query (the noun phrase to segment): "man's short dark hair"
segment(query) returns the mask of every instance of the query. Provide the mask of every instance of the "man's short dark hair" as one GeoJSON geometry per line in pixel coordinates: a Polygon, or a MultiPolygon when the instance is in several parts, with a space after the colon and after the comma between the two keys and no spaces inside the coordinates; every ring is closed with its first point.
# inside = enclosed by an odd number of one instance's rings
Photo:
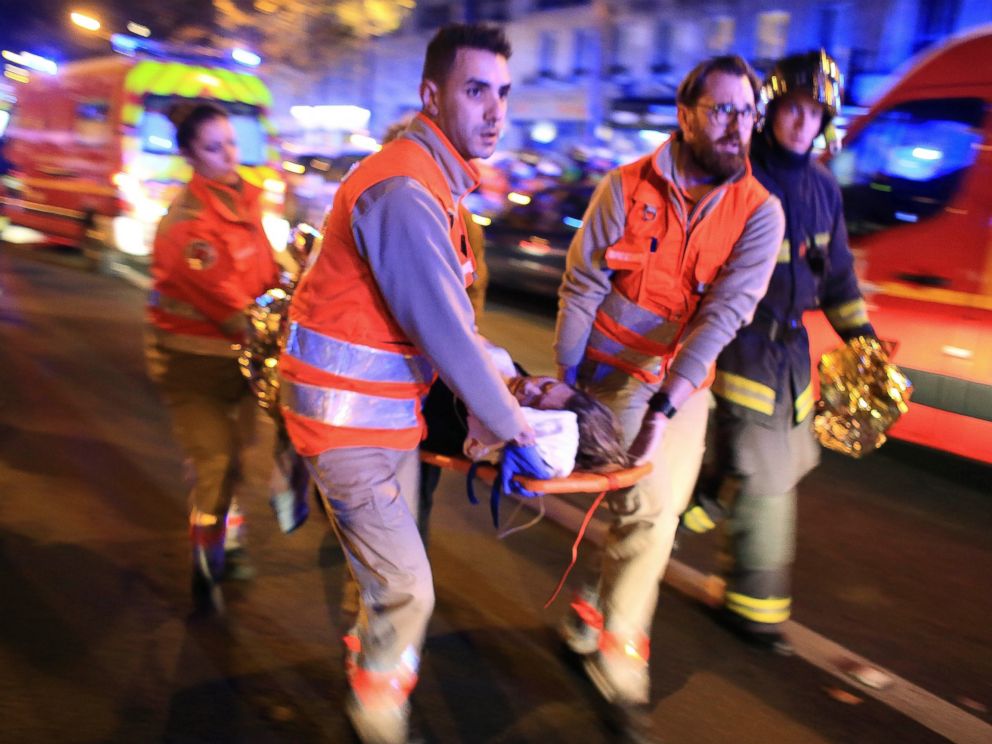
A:
{"type": "Polygon", "coordinates": [[[422,75],[422,79],[428,79],[440,84],[444,82],[453,65],[458,49],[465,48],[485,50],[509,59],[512,53],[511,46],[502,29],[495,25],[476,23],[478,24],[450,24],[439,29],[427,47],[422,75]]]}
{"type": "Polygon", "coordinates": [[[698,103],[709,76],[716,72],[737,76],[746,76],[751,86],[757,102],[761,82],[748,62],[738,55],[726,55],[711,58],[703,61],[690,71],[680,84],[676,94],[676,102],[681,105],[692,106],[698,103]]]}

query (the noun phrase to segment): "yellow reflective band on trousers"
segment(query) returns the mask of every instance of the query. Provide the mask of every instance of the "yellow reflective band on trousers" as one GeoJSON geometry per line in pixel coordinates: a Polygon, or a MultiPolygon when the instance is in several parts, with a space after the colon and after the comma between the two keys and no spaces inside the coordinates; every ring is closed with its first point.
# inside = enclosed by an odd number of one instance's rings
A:
{"type": "Polygon", "coordinates": [[[736,374],[717,370],[712,387],[713,393],[733,403],[762,413],[771,416],[774,411],[776,396],[775,390],[770,387],[736,374]]]}
{"type": "Polygon", "coordinates": [[[789,239],[785,238],[782,243],[776,261],[778,263],[791,263],[791,245],[789,239]]]}
{"type": "Polygon", "coordinates": [[[370,394],[306,384],[280,378],[280,403],[299,415],[327,425],[357,429],[391,429],[396,430],[413,429],[420,426],[418,415],[419,400],[407,398],[389,398],[370,394]]]}
{"type": "Polygon", "coordinates": [[[702,534],[711,530],[716,526],[703,507],[695,505],[683,513],[682,518],[682,524],[688,529],[697,534],[702,534]]]}
{"type": "Polygon", "coordinates": [[[813,397],[812,388],[812,382],[806,388],[796,399],[794,404],[795,418],[796,423],[801,422],[808,416],[812,410],[815,402],[813,397]]]}
{"type": "Polygon", "coordinates": [[[775,624],[784,622],[789,619],[791,612],[791,598],[771,598],[761,599],[752,597],[734,592],[727,592],[725,596],[725,605],[728,610],[757,623],[775,624]]]}
{"type": "Polygon", "coordinates": [[[313,330],[294,322],[290,326],[284,353],[324,372],[340,377],[372,383],[391,383],[429,385],[433,378],[433,368],[426,358],[418,354],[407,355],[340,340],[313,330]]]}
{"type": "Polygon", "coordinates": [[[862,298],[858,298],[837,306],[824,309],[829,320],[835,329],[843,330],[856,328],[868,324],[869,320],[866,305],[862,298]]]}

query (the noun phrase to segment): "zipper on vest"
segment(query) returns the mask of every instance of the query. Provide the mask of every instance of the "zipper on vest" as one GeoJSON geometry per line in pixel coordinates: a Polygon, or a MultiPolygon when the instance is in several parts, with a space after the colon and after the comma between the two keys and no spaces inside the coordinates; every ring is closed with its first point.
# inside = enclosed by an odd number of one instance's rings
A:
{"type": "Polygon", "coordinates": [[[713,189],[702,197],[694,206],[690,212],[686,221],[684,237],[679,263],[679,271],[680,277],[684,272],[685,266],[684,266],[692,231],[699,222],[701,218],[697,218],[708,203],[712,202],[725,186],[721,185],[713,189]]]}

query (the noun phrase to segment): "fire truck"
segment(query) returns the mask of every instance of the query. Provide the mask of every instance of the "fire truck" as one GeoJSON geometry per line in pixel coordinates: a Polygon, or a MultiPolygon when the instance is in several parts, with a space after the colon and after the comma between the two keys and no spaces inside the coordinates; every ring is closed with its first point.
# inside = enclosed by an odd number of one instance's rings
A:
{"type": "MultiPolygon", "coordinates": [[[[842,151],[827,162],[841,185],[850,240],[873,324],[880,337],[896,342],[895,361],[915,384],[910,410],[892,429],[892,436],[992,464],[992,66],[992,26],[986,26],[914,59],[885,94],[849,128],[842,151]]],[[[818,312],[807,318],[814,360],[838,341],[818,312]]]]}
{"type": "Polygon", "coordinates": [[[6,154],[14,168],[4,210],[12,223],[41,232],[48,242],[94,250],[109,248],[138,257],[149,255],[155,227],[179,189],[191,176],[191,169],[179,153],[167,112],[174,103],[185,100],[214,102],[226,110],[235,129],[242,161],[239,172],[246,180],[264,189],[263,223],[274,246],[284,247],[289,228],[282,215],[285,185],[280,176],[277,143],[267,116],[272,94],[253,72],[219,60],[219,55],[203,56],[162,44],[130,42],[118,55],[66,64],[53,75],[37,74],[18,88],[16,110],[6,133],[6,154]]]}

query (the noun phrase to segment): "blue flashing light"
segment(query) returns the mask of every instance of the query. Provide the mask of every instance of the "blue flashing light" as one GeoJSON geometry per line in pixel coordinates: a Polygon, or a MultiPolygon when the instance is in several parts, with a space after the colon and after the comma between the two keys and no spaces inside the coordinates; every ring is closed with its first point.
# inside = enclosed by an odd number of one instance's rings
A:
{"type": "Polygon", "coordinates": [[[120,33],[115,33],[111,35],[111,45],[113,49],[119,53],[130,55],[134,55],[142,45],[142,40],[136,37],[120,33]]]}
{"type": "Polygon", "coordinates": [[[261,58],[259,55],[244,49],[237,48],[232,50],[231,55],[232,59],[240,64],[252,67],[255,67],[261,64],[261,58]]]}
{"type": "Polygon", "coordinates": [[[582,227],[583,221],[570,216],[565,216],[562,221],[566,226],[578,229],[582,227]]]}
{"type": "Polygon", "coordinates": [[[912,156],[917,159],[927,161],[935,161],[939,160],[943,157],[943,153],[938,149],[923,146],[913,147],[912,156]]]}

